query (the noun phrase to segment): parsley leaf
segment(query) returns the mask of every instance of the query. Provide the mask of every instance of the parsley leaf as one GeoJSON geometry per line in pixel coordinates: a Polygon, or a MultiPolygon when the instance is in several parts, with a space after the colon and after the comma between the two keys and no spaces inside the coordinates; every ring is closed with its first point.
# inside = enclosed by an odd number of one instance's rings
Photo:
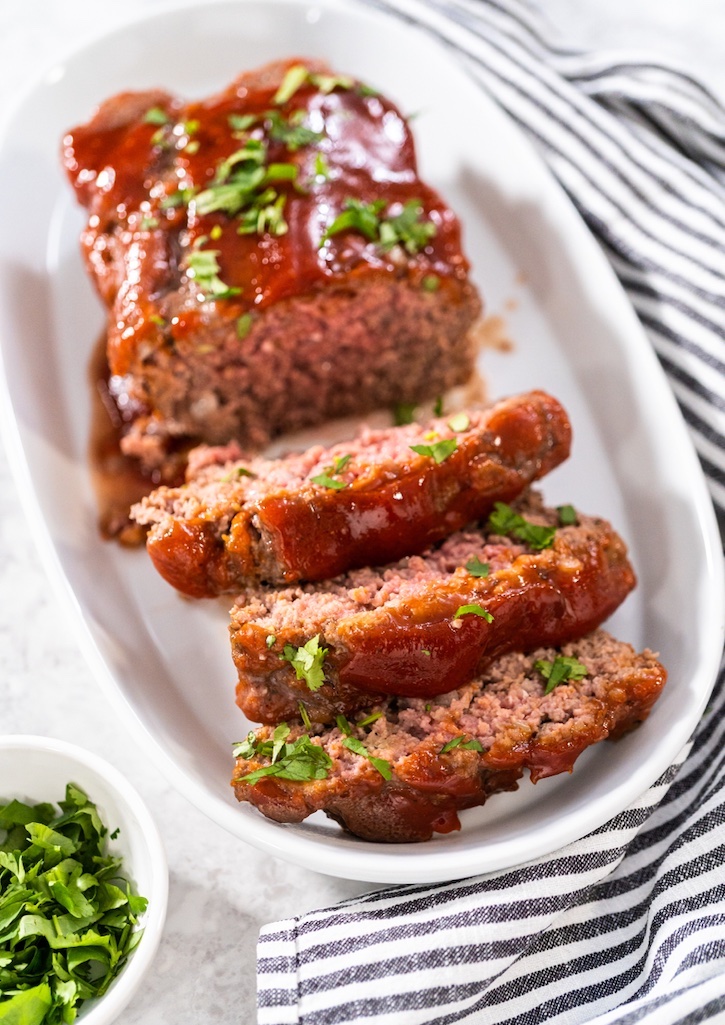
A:
{"type": "Polygon", "coordinates": [[[556,527],[551,527],[534,524],[528,521],[518,514],[507,504],[496,501],[494,510],[489,517],[489,525],[494,532],[506,536],[511,536],[523,542],[537,551],[552,546],[556,532],[556,527]]]}
{"type": "Polygon", "coordinates": [[[335,490],[342,490],[348,486],[346,482],[335,479],[335,475],[341,474],[352,458],[352,454],[348,454],[336,458],[334,464],[327,467],[319,474],[311,478],[312,482],[320,486],[335,490]]]}
{"type": "Polygon", "coordinates": [[[454,749],[459,747],[463,750],[473,750],[478,752],[482,752],[483,748],[481,744],[477,739],[473,738],[466,741],[465,735],[460,735],[445,743],[441,748],[439,754],[444,754],[454,749]]]}
{"type": "Polygon", "coordinates": [[[144,123],[160,126],[168,124],[170,119],[167,113],[160,107],[155,106],[148,109],[145,114],[143,119],[144,123]]]}
{"type": "Polygon", "coordinates": [[[266,116],[266,123],[270,138],[285,145],[290,152],[295,152],[303,147],[318,143],[325,137],[325,133],[312,130],[303,123],[306,115],[304,110],[297,110],[286,121],[278,111],[269,111],[266,116]]]}
{"type": "Polygon", "coordinates": [[[273,103],[278,106],[284,105],[308,80],[310,76],[308,69],[303,65],[297,64],[290,67],[286,72],[281,83],[276,92],[273,98],[273,103]]]}
{"type": "Polygon", "coordinates": [[[276,727],[271,740],[258,740],[252,731],[245,741],[233,747],[234,757],[248,759],[258,757],[269,758],[271,763],[244,775],[235,777],[234,783],[244,782],[254,786],[260,779],[268,776],[300,782],[304,782],[316,779],[325,779],[333,762],[322,746],[314,744],[308,734],[303,734],[290,744],[287,740],[290,730],[285,722],[276,727]]]}
{"type": "Polygon", "coordinates": [[[408,253],[412,255],[420,251],[436,233],[436,226],[432,221],[423,219],[423,206],[420,200],[412,199],[405,203],[401,212],[397,215],[385,220],[380,224],[379,235],[380,247],[385,252],[389,251],[395,245],[402,244],[408,253]]]}
{"type": "Polygon", "coordinates": [[[361,757],[366,758],[385,780],[390,780],[392,777],[392,769],[389,761],[371,755],[363,743],[352,736],[345,736],[342,742],[345,747],[361,757]]]}
{"type": "Polygon", "coordinates": [[[233,113],[228,116],[228,124],[234,133],[243,133],[249,131],[259,120],[259,115],[255,114],[241,114],[233,113]]]}
{"type": "Polygon", "coordinates": [[[204,250],[197,247],[203,240],[199,239],[196,246],[188,255],[186,261],[186,268],[188,276],[194,280],[205,300],[227,298],[240,293],[240,289],[236,287],[228,287],[219,276],[220,268],[217,258],[219,254],[219,250],[204,250]]]}
{"type": "Polygon", "coordinates": [[[323,663],[329,649],[320,647],[320,637],[319,633],[302,645],[298,647],[288,644],[284,646],[283,652],[280,658],[289,662],[294,668],[297,680],[304,680],[311,691],[317,691],[324,683],[324,676],[323,663]]]}
{"type": "Polygon", "coordinates": [[[68,783],[58,813],[54,806],[46,803],[32,805],[15,800],[0,807],[0,894],[2,941],[0,963],[0,1021],[38,1025],[42,1022],[72,1022],[87,999],[103,995],[142,936],[134,927],[148,904],[145,898],[132,893],[119,858],[106,852],[108,831],[92,801],[78,785],[68,783]]]}
{"type": "Polygon", "coordinates": [[[387,252],[396,245],[402,244],[410,255],[414,254],[426,245],[429,239],[435,235],[437,226],[431,221],[422,219],[423,206],[420,200],[414,199],[407,201],[399,214],[384,219],[381,214],[386,204],[384,200],[377,200],[367,203],[353,197],[349,197],[344,201],[341,213],[336,217],[323,234],[320,241],[320,247],[332,236],[344,231],[352,230],[361,233],[371,242],[376,242],[382,252],[387,252]]]}
{"type": "Polygon", "coordinates": [[[416,409],[416,405],[412,403],[398,403],[393,409],[393,419],[396,426],[406,425],[414,422],[416,409]]]}
{"type": "Polygon", "coordinates": [[[567,504],[556,507],[559,519],[559,524],[562,526],[575,525],[578,521],[576,510],[573,505],[567,504]]]}
{"type": "Polygon", "coordinates": [[[458,444],[456,439],[445,439],[429,444],[414,445],[408,446],[416,453],[433,458],[436,464],[441,464],[455,452],[458,444]]]}
{"type": "Polygon", "coordinates": [[[347,487],[347,483],[338,479],[336,479],[325,472],[323,472],[309,479],[319,486],[334,490],[341,490],[347,487]]]}
{"type": "Polygon", "coordinates": [[[465,568],[469,574],[475,577],[484,578],[489,576],[490,568],[489,563],[481,561],[477,555],[470,559],[465,565],[465,568]]]}
{"type": "Polygon", "coordinates": [[[472,614],[484,619],[489,623],[493,621],[494,617],[490,612],[478,604],[467,604],[459,607],[454,615],[454,619],[458,619],[464,615],[472,614]]]}
{"type": "Polygon", "coordinates": [[[537,660],[534,664],[534,668],[548,681],[544,693],[549,694],[558,684],[570,680],[574,681],[582,679],[588,675],[587,667],[573,657],[565,656],[556,656],[553,662],[548,660],[537,660]]]}

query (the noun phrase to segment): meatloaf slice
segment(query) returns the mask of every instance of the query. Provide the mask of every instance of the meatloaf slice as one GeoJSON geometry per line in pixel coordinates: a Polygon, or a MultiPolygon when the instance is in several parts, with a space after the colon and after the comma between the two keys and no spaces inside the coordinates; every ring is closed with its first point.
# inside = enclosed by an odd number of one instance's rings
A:
{"type": "Polygon", "coordinates": [[[273,723],[299,714],[300,702],[312,721],[324,722],[370,704],[379,694],[424,697],[447,692],[468,682],[494,658],[509,650],[529,650],[544,644],[557,645],[576,638],[599,626],[625,598],[636,582],[623,542],[606,521],[575,513],[571,507],[544,509],[538,496],[528,494],[514,508],[500,503],[485,527],[455,533],[438,547],[380,569],[359,569],[327,582],[281,589],[251,588],[239,597],[231,612],[232,655],[238,672],[237,702],[251,721],[273,723]]]}
{"type": "Polygon", "coordinates": [[[261,727],[235,748],[237,758],[232,783],[238,800],[250,802],[268,817],[280,822],[299,822],[320,809],[356,835],[369,840],[392,842],[422,841],[460,828],[457,811],[483,804],[492,793],[514,790],[527,768],[532,782],[570,770],[583,750],[600,740],[617,738],[646,719],[665,682],[666,672],[649,649],[637,654],[631,646],[598,631],[560,648],[541,648],[528,654],[510,653],[495,660],[480,678],[457,690],[431,699],[391,697],[371,707],[353,723],[340,716],[336,727],[304,726],[300,723],[261,727]],[[564,681],[550,689],[552,679],[564,672],[564,681]]]}
{"type": "Polygon", "coordinates": [[[433,397],[470,378],[475,351],[468,331],[482,308],[461,247],[460,224],[440,196],[419,179],[414,144],[406,119],[392,102],[359,82],[312,61],[281,61],[244,74],[218,95],[189,103],[161,90],[122,94],[103,102],[89,122],[69,130],[63,141],[63,163],[89,219],[81,239],[88,270],[108,310],[109,388],[125,421],[124,451],[158,474],[174,469],[173,450],[192,439],[220,445],[236,437],[247,450],[260,448],[274,436],[326,420],[433,397]]]}
{"type": "Polygon", "coordinates": [[[277,584],[332,578],[353,567],[384,564],[420,551],[472,521],[488,515],[496,500],[508,502],[569,455],[571,432],[568,417],[557,401],[541,391],[498,402],[488,410],[438,418],[424,426],[415,424],[375,431],[364,430],[356,440],[325,449],[321,446],[275,461],[229,459],[239,454],[234,446],[191,453],[191,478],[180,488],[160,487],[130,511],[136,522],[150,527],[146,547],[159,573],[179,590],[196,598],[234,592],[262,581],[277,584]]]}

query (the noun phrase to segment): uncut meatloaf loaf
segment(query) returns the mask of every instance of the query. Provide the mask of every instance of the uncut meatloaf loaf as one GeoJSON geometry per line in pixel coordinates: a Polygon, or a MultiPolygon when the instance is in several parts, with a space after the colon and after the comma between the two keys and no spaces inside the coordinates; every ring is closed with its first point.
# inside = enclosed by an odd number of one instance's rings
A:
{"type": "Polygon", "coordinates": [[[514,790],[527,768],[533,782],[571,769],[582,750],[601,740],[617,738],[646,719],[665,682],[666,671],[649,650],[637,655],[632,647],[599,631],[559,649],[542,648],[528,654],[512,653],[498,658],[475,682],[435,698],[390,698],[373,706],[353,722],[340,718],[335,727],[304,727],[300,722],[261,727],[235,748],[237,758],[232,782],[238,800],[252,803],[269,818],[282,822],[299,822],[320,809],[355,834],[369,840],[393,842],[421,841],[460,828],[457,811],[483,804],[492,793],[514,790]]]}
{"type": "Polygon", "coordinates": [[[89,122],[70,130],[63,140],[63,166],[89,216],[81,241],[88,269],[107,308],[110,387],[126,425],[122,450],[158,473],[177,465],[171,453],[193,440],[222,445],[235,437],[246,450],[258,450],[274,436],[333,418],[434,397],[470,377],[475,357],[469,331],[481,308],[461,246],[459,221],[441,198],[418,177],[414,144],[406,119],[390,101],[363,84],[314,62],[286,61],[247,72],[210,100],[187,102],[160,90],[121,94],[103,103],[89,122]]]}
{"type": "Polygon", "coordinates": [[[543,644],[556,645],[577,638],[599,626],[625,598],[636,582],[624,544],[606,521],[575,513],[571,507],[544,509],[538,496],[529,494],[513,507],[499,503],[487,525],[453,534],[439,546],[381,569],[358,569],[330,581],[278,590],[260,588],[244,591],[231,611],[232,654],[238,673],[237,702],[250,721],[272,723],[304,713],[311,721],[325,722],[371,704],[381,694],[426,697],[451,690],[468,682],[495,657],[509,650],[529,650],[543,644]]]}
{"type": "Polygon", "coordinates": [[[262,581],[275,584],[327,579],[354,567],[383,564],[419,551],[472,521],[487,516],[496,500],[509,501],[569,456],[571,433],[568,417],[558,402],[541,391],[498,402],[488,410],[437,418],[423,426],[415,424],[361,433],[357,439],[325,449],[321,446],[278,460],[239,460],[236,446],[196,450],[189,455],[189,481],[180,488],[160,487],[131,510],[131,517],[149,529],[146,549],[163,578],[193,598],[234,592],[262,581]]]}

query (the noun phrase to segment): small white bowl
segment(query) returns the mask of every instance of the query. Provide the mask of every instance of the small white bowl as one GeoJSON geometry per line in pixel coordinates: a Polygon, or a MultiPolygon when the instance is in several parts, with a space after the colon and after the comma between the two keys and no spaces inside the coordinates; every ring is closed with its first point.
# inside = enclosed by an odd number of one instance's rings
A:
{"type": "Polygon", "coordinates": [[[30,803],[51,802],[57,805],[65,796],[66,783],[72,782],[80,786],[97,806],[100,815],[110,834],[119,829],[117,838],[108,842],[109,851],[123,858],[122,873],[133,885],[136,892],[148,899],[148,906],[139,923],[143,936],[122,970],[101,998],[87,1001],[81,1007],[77,1021],[83,1025],[109,1025],[122,1011],[138,988],[156,953],[165,923],[168,892],[168,867],[162,842],[154,821],[139,795],[118,770],[96,755],[72,744],[55,739],[35,736],[0,736],[0,804],[14,798],[30,803]]]}

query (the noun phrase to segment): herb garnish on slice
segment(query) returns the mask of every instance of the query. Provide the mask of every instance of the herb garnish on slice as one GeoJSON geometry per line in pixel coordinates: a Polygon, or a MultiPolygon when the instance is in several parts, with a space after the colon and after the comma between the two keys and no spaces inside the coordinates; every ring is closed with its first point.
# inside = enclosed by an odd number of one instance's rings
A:
{"type": "Polygon", "coordinates": [[[457,619],[465,615],[472,614],[484,619],[489,623],[493,621],[494,617],[490,612],[478,604],[467,604],[459,607],[454,615],[454,619],[457,619]]]}
{"type": "Polygon", "coordinates": [[[337,458],[333,464],[328,466],[319,474],[311,478],[311,481],[319,486],[334,490],[341,490],[347,487],[347,483],[336,478],[345,468],[352,457],[351,453],[337,458]]]}
{"type": "Polygon", "coordinates": [[[556,527],[544,526],[532,523],[517,513],[507,504],[496,501],[494,510],[489,517],[489,527],[498,534],[514,537],[537,551],[552,546],[556,532],[556,527]]]}
{"type": "Polygon", "coordinates": [[[420,200],[413,199],[406,202],[400,213],[385,218],[381,216],[386,204],[384,200],[376,200],[368,203],[349,196],[343,203],[342,211],[327,228],[320,240],[321,246],[331,237],[343,231],[352,230],[363,234],[369,241],[377,243],[382,252],[386,252],[401,243],[409,254],[413,255],[423,248],[436,233],[436,226],[432,221],[423,219],[423,207],[420,200]]]}
{"type": "Polygon", "coordinates": [[[160,106],[155,106],[148,109],[145,114],[143,119],[144,123],[160,126],[168,124],[170,119],[167,113],[160,106]]]}
{"type": "Polygon", "coordinates": [[[413,445],[409,446],[412,450],[418,454],[431,457],[437,464],[441,464],[455,452],[458,444],[456,439],[443,439],[443,440],[427,444],[413,445]]]}
{"type": "Polygon", "coordinates": [[[317,691],[324,683],[324,676],[323,663],[329,649],[320,647],[320,637],[319,633],[302,645],[298,647],[288,644],[284,646],[283,652],[280,658],[289,662],[293,666],[297,680],[304,680],[311,691],[317,691]]]}
{"type": "Polygon", "coordinates": [[[288,723],[281,723],[275,729],[271,740],[258,740],[253,732],[249,733],[246,740],[233,746],[233,755],[238,758],[250,759],[256,757],[270,758],[270,764],[233,779],[235,783],[244,782],[253,785],[266,776],[302,782],[318,779],[325,779],[332,764],[332,760],[324,749],[319,745],[314,744],[308,734],[303,734],[290,744],[287,740],[290,730],[288,723]]]}
{"type": "Polygon", "coordinates": [[[446,743],[442,746],[439,753],[444,754],[454,749],[459,747],[464,750],[473,750],[478,752],[482,752],[483,748],[481,744],[477,739],[473,738],[466,740],[465,735],[459,735],[446,743]]]}
{"type": "Polygon", "coordinates": [[[548,660],[537,660],[534,664],[534,668],[548,681],[544,693],[549,694],[559,684],[566,681],[576,681],[582,679],[588,675],[588,668],[576,659],[568,656],[556,656],[553,662],[548,660]]]}
{"type": "Polygon", "coordinates": [[[570,504],[557,506],[557,511],[559,519],[559,524],[562,526],[574,525],[578,523],[578,518],[576,510],[574,506],[570,504]]]}
{"type": "Polygon", "coordinates": [[[219,250],[204,250],[198,247],[206,240],[202,238],[197,240],[195,246],[188,255],[186,261],[186,268],[188,276],[194,280],[205,300],[214,300],[226,298],[239,294],[241,290],[237,287],[231,287],[225,284],[219,276],[220,268],[217,258],[219,254],[219,250]]]}
{"type": "Polygon", "coordinates": [[[477,555],[468,560],[464,567],[470,575],[480,578],[484,578],[489,576],[490,568],[489,563],[481,561],[477,555]]]}

